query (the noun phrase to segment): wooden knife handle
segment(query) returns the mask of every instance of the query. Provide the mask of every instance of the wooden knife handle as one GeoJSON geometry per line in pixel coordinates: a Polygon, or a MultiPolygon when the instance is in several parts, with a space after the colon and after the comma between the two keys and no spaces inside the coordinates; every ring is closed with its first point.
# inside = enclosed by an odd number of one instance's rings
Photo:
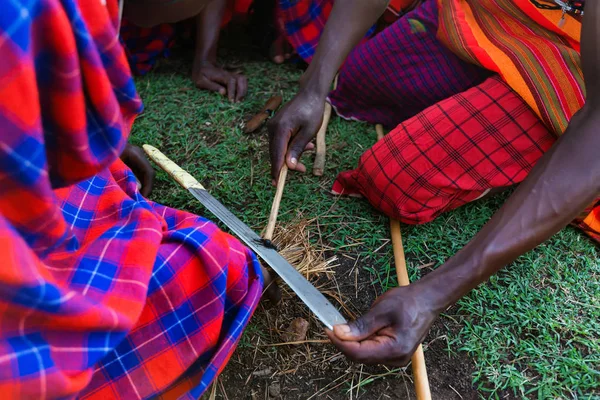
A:
{"type": "Polygon", "coordinates": [[[193,188],[206,190],[194,177],[184,170],[152,145],[144,144],[143,149],[151,160],[155,162],[158,166],[166,172],[178,183],[185,189],[189,189],[193,188]]]}
{"type": "Polygon", "coordinates": [[[283,100],[281,96],[277,95],[270,98],[265,105],[262,110],[248,121],[245,125],[244,129],[244,133],[252,133],[262,125],[270,116],[270,112],[274,112],[278,109],[281,104],[283,100]]]}

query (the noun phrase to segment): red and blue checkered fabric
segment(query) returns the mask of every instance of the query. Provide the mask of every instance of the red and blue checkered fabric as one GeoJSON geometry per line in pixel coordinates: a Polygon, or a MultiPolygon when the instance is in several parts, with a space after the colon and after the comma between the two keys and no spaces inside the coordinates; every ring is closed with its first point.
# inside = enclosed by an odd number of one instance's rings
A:
{"type": "Polygon", "coordinates": [[[159,59],[168,57],[175,42],[176,34],[176,28],[175,24],[160,24],[154,27],[140,27],[130,22],[125,17],[122,21],[120,31],[120,39],[125,51],[133,74],[142,76],[148,73],[155,66],[159,59]]]}
{"type": "Polygon", "coordinates": [[[262,278],[257,260],[249,250],[205,219],[146,201],[138,191],[134,175],[117,157],[125,144],[132,121],[142,109],[116,31],[117,1],[111,0],[104,6],[100,0],[14,0],[4,3],[0,17],[0,258],[0,391],[2,399],[23,398],[155,398],[198,398],[227,362],[261,295],[262,278]]]}
{"type": "MultiPolygon", "coordinates": [[[[289,42],[301,58],[309,64],[315,52],[321,35],[333,6],[333,0],[278,0],[277,17],[282,23],[286,35],[289,42]]],[[[367,32],[364,42],[375,32],[375,26],[367,32]]]]}

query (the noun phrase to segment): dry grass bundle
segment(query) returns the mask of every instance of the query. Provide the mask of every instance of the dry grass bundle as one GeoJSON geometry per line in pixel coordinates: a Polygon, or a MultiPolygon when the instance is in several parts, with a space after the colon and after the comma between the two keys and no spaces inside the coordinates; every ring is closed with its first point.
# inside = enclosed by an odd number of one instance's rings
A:
{"type": "Polygon", "coordinates": [[[325,257],[326,248],[322,245],[320,240],[316,237],[318,245],[311,244],[311,232],[309,227],[314,224],[315,219],[304,219],[300,217],[285,226],[277,225],[273,238],[273,242],[279,249],[279,253],[304,276],[307,280],[312,281],[324,275],[329,276],[334,274],[334,269],[337,264],[337,257],[325,257]]]}
{"type": "MultiPolygon", "coordinates": [[[[281,255],[324,294],[336,302],[345,312],[349,317],[354,317],[354,314],[348,307],[335,283],[335,268],[339,265],[337,256],[327,256],[327,252],[332,252],[330,248],[324,245],[316,229],[317,219],[305,219],[301,215],[285,225],[277,224],[272,241],[278,248],[281,255]]],[[[285,285],[281,285],[282,290],[289,295],[293,295],[285,285]]]]}

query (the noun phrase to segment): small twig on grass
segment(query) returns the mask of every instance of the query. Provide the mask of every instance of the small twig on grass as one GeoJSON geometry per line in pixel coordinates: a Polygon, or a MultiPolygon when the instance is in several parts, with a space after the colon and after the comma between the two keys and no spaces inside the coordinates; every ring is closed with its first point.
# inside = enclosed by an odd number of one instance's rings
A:
{"type": "MultiPolygon", "coordinates": [[[[362,380],[362,376],[364,365],[365,364],[361,364],[361,366],[359,376],[359,382],[363,381],[362,380]]],[[[358,399],[360,388],[360,386],[358,386],[356,392],[356,396],[358,399]]]]}
{"type": "Polygon", "coordinates": [[[356,386],[359,388],[363,386],[371,383],[375,381],[383,378],[390,375],[395,375],[399,373],[400,372],[402,372],[402,375],[406,375],[405,371],[405,367],[401,368],[397,368],[381,374],[370,375],[367,379],[363,380],[362,380],[355,386],[353,386],[348,390],[350,391],[354,390],[356,386]]]}
{"type": "Polygon", "coordinates": [[[328,390],[324,392],[322,391],[328,388],[328,386],[329,386],[334,384],[341,379],[347,376],[350,372],[347,371],[344,375],[342,375],[315,393],[306,400],[310,400],[316,397],[314,396],[320,395],[324,395],[334,389],[342,385],[342,384],[347,381],[343,381],[337,385],[333,387],[328,389],[328,390]]]}
{"type": "Polygon", "coordinates": [[[452,385],[448,385],[451,389],[452,390],[462,399],[463,399],[463,397],[452,385]]]}
{"type": "Polygon", "coordinates": [[[225,400],[229,400],[223,384],[222,380],[219,380],[219,384],[220,386],[221,392],[223,395],[225,399],[225,400]]]}
{"type": "Polygon", "coordinates": [[[293,341],[289,342],[285,342],[270,344],[263,344],[258,346],[260,347],[281,346],[291,345],[295,345],[311,343],[323,344],[330,343],[330,341],[328,340],[321,340],[315,339],[313,340],[293,341]]]}
{"type": "Polygon", "coordinates": [[[216,399],[216,395],[217,385],[218,377],[213,383],[211,386],[211,391],[210,393],[209,400],[214,400],[216,399]]]}

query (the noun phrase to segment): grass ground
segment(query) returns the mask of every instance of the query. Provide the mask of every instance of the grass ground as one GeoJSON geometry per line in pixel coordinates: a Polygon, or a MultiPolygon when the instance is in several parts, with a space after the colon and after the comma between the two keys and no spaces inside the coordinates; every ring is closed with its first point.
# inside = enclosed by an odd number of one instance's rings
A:
{"type": "MultiPolygon", "coordinates": [[[[426,349],[430,372],[437,371],[432,363],[450,365],[463,361],[470,365],[462,386],[473,387],[483,398],[600,398],[600,256],[597,248],[583,235],[568,227],[540,247],[521,258],[463,299],[450,311],[426,342],[437,341],[438,356],[426,349]]],[[[134,126],[132,142],[153,144],[201,180],[210,191],[244,221],[259,231],[265,226],[274,191],[270,184],[265,130],[245,136],[240,128],[244,120],[258,110],[272,94],[281,93],[287,101],[293,96],[300,71],[292,66],[276,66],[255,55],[241,55],[250,84],[247,101],[232,105],[218,95],[195,90],[188,77],[189,60],[185,57],[163,64],[153,73],[136,81],[146,109],[134,126]]],[[[289,177],[282,204],[279,221],[284,225],[300,215],[304,218],[317,218],[312,237],[320,237],[338,258],[350,265],[342,272],[356,274],[355,281],[361,283],[338,286],[356,312],[365,312],[372,298],[396,284],[387,220],[362,200],[332,197],[328,192],[337,173],[355,166],[361,153],[375,142],[373,126],[343,121],[333,116],[329,129],[327,169],[323,177],[295,174],[289,177]]],[[[463,246],[498,208],[504,198],[495,198],[465,206],[423,226],[403,227],[404,243],[412,280],[438,266],[463,246]]],[[[401,378],[406,386],[404,370],[370,369],[363,375],[363,369],[346,363],[343,368],[326,367],[328,376],[319,379],[319,367],[305,388],[289,374],[280,376],[284,383],[283,398],[308,398],[316,393],[319,398],[405,398],[404,394],[391,394],[389,387],[375,384],[401,378]],[[345,380],[345,384],[325,394],[323,387],[345,380]],[[378,396],[368,395],[376,387],[378,396]]],[[[281,341],[267,330],[260,310],[247,331],[236,356],[223,375],[241,387],[249,381],[238,370],[256,372],[256,366],[244,365],[244,359],[256,362],[257,352],[278,359],[290,354],[290,350],[267,344],[281,341]],[[255,337],[267,347],[255,343],[255,337]]],[[[163,173],[159,173],[153,200],[200,214],[207,213],[198,202],[178,187],[163,173]]],[[[339,360],[330,346],[322,344],[303,348],[308,355],[330,351],[333,360],[339,360]]],[[[294,374],[302,375],[304,368],[299,360],[294,374]]],[[[240,61],[231,55],[224,54],[227,61],[240,61]]],[[[312,154],[304,157],[310,170],[312,154]]],[[[248,389],[246,397],[259,392],[248,389]]],[[[225,384],[224,393],[234,389],[225,384]]]]}

